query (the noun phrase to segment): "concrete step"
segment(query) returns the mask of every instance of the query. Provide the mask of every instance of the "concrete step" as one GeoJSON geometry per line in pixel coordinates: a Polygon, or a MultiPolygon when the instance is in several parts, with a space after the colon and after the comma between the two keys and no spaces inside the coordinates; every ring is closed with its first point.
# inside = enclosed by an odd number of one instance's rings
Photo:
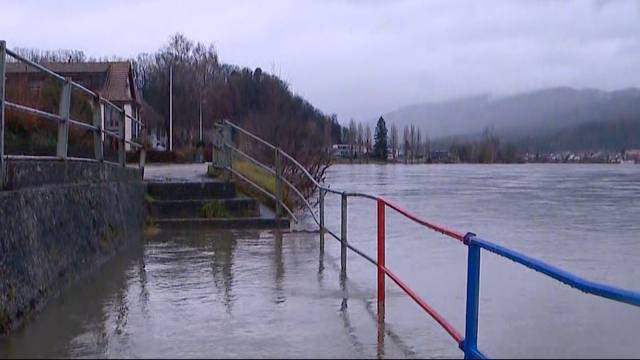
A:
{"type": "Polygon", "coordinates": [[[154,200],[191,200],[214,199],[230,199],[236,197],[235,182],[208,181],[206,182],[151,182],[147,183],[147,191],[154,200]]]}
{"type": "Polygon", "coordinates": [[[255,199],[249,198],[236,198],[232,199],[207,199],[185,200],[155,200],[149,201],[150,211],[151,217],[158,219],[181,218],[204,218],[203,209],[207,204],[218,204],[224,211],[224,217],[256,217],[260,215],[258,203],[255,199]]]}
{"type": "Polygon", "coordinates": [[[200,218],[184,218],[162,219],[153,220],[159,227],[166,226],[173,228],[201,228],[224,229],[274,229],[289,230],[290,226],[290,219],[282,218],[278,220],[274,218],[254,217],[244,218],[216,218],[212,219],[200,218]]]}

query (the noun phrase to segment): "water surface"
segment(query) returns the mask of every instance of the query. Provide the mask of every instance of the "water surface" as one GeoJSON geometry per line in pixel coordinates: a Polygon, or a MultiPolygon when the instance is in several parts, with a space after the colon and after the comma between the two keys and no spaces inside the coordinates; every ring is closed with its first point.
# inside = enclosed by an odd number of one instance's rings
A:
{"type": "MultiPolygon", "coordinates": [[[[348,256],[348,280],[339,280],[339,245],[328,238],[324,257],[320,257],[317,234],[299,233],[278,234],[270,231],[234,231],[166,230],[119,256],[51,302],[37,318],[0,343],[0,356],[145,357],[460,357],[462,353],[444,331],[388,280],[384,333],[379,333],[375,310],[375,268],[354,254],[348,256]]],[[[335,188],[384,195],[426,218],[512,248],[591,279],[640,291],[640,220],[640,166],[626,165],[338,165],[331,168],[326,179],[335,188]]],[[[479,348],[491,357],[615,357],[640,357],[636,342],[640,321],[640,309],[588,296],[508,261],[483,251],[481,276],[479,348]]],[[[387,209],[387,264],[463,333],[466,277],[466,247],[455,241],[424,229],[387,209]]],[[[349,241],[375,257],[375,205],[368,199],[349,199],[348,233],[349,241]]],[[[339,233],[339,196],[327,195],[327,226],[339,233]]]]}

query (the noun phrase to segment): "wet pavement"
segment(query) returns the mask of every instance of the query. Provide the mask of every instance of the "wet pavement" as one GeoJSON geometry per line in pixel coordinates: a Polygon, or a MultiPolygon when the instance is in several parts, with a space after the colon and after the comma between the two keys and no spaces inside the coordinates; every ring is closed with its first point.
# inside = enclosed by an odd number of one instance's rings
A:
{"type": "Polygon", "coordinates": [[[144,174],[144,181],[165,181],[180,182],[203,181],[213,181],[213,179],[207,176],[207,163],[191,163],[187,164],[149,164],[145,165],[144,174]]]}
{"type": "Polygon", "coordinates": [[[59,298],[51,302],[39,317],[7,339],[0,341],[0,357],[211,357],[254,358],[303,357],[340,358],[405,357],[415,355],[412,349],[394,337],[390,330],[386,338],[377,333],[374,293],[371,288],[361,288],[349,281],[341,281],[337,268],[339,260],[328,254],[320,258],[317,234],[301,233],[277,233],[269,231],[215,231],[163,229],[159,234],[109,262],[97,273],[75,284],[59,298]]]}

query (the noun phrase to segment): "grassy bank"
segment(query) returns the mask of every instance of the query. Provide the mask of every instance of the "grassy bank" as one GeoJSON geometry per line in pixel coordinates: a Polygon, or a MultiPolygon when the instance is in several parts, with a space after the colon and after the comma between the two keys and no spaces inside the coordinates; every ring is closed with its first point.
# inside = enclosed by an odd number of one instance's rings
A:
{"type": "MultiPolygon", "coordinates": [[[[275,195],[275,176],[271,173],[249,161],[241,159],[234,159],[232,162],[233,169],[237,171],[270,193],[275,195]]],[[[237,187],[244,193],[260,199],[264,203],[273,208],[275,208],[275,202],[253,187],[238,178],[237,187]]],[[[293,205],[289,195],[289,190],[286,184],[283,183],[282,189],[284,202],[291,209],[293,205]]]]}

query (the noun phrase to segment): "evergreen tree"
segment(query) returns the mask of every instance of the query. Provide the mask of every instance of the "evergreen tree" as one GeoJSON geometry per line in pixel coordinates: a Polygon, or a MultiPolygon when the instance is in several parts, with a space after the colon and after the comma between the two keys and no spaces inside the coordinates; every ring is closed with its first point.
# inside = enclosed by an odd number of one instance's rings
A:
{"type": "Polygon", "coordinates": [[[388,153],[387,138],[387,130],[386,126],[385,121],[381,116],[377,123],[374,138],[375,136],[374,151],[374,156],[380,160],[385,161],[387,160],[388,153]]]}

